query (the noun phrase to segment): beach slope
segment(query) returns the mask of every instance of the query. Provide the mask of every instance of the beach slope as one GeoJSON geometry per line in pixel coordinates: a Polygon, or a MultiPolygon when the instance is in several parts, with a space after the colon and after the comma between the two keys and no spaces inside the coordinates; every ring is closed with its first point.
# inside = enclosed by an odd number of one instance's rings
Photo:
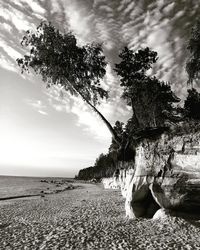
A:
{"type": "Polygon", "coordinates": [[[18,199],[0,201],[0,243],[1,249],[49,249],[78,249],[82,250],[87,249],[151,249],[200,249],[200,221],[189,221],[181,218],[171,217],[167,217],[163,220],[142,219],[128,220],[125,218],[124,201],[119,191],[103,189],[102,184],[76,183],[72,183],[77,187],[72,190],[67,190],[59,193],[46,195],[43,197],[40,196],[18,199]]]}

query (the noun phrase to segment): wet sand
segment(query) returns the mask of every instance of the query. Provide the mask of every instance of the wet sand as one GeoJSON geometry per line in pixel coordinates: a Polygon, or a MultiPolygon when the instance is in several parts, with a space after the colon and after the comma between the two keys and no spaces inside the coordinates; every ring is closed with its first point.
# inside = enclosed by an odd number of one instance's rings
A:
{"type": "Polygon", "coordinates": [[[0,249],[32,249],[30,250],[39,249],[78,249],[82,250],[87,249],[145,249],[200,249],[200,221],[189,222],[184,219],[174,217],[170,217],[164,221],[146,219],[128,220],[125,218],[124,201],[119,191],[109,190],[104,190],[101,184],[96,185],[90,184],[72,184],[81,186],[83,187],[72,190],[67,190],[60,193],[47,195],[44,197],[35,197],[4,201],[0,201],[0,249]]]}

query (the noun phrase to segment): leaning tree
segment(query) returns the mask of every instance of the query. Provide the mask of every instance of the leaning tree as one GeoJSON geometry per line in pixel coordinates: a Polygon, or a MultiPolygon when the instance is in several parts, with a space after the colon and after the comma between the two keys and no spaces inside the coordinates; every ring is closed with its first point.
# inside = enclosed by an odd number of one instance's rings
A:
{"type": "Polygon", "coordinates": [[[184,106],[185,115],[191,119],[200,120],[200,94],[197,89],[196,90],[193,86],[193,82],[194,82],[198,85],[199,85],[200,73],[200,18],[195,24],[192,29],[187,48],[189,52],[189,57],[186,63],[186,71],[188,75],[188,83],[192,89],[188,89],[188,95],[185,101],[184,106]]]}
{"type": "Polygon", "coordinates": [[[29,49],[29,53],[22,58],[17,58],[17,64],[21,67],[22,73],[25,71],[29,71],[30,67],[35,73],[42,76],[43,81],[47,83],[47,87],[58,85],[63,87],[65,91],[69,92],[70,94],[79,96],[97,113],[108,128],[111,133],[114,140],[120,145],[120,139],[111,125],[98,109],[97,110],[96,105],[101,100],[108,97],[108,93],[101,85],[100,81],[104,76],[106,72],[105,68],[107,64],[103,53],[101,44],[88,44],[84,46],[78,46],[76,37],[70,32],[63,34],[50,23],[46,22],[41,22],[35,32],[27,31],[21,43],[21,44],[29,49]]]}
{"type": "Polygon", "coordinates": [[[200,118],[200,94],[196,89],[192,88],[193,89],[188,89],[188,95],[184,103],[184,109],[186,117],[190,118],[191,119],[198,120],[199,122],[200,118]]]}
{"type": "Polygon", "coordinates": [[[115,70],[120,77],[121,84],[120,84],[123,88],[123,94],[122,96],[132,108],[133,114],[132,120],[134,121],[134,127],[140,129],[145,129],[149,127],[158,127],[163,126],[166,119],[166,113],[170,113],[172,110],[172,103],[181,101],[175,95],[172,91],[170,85],[164,82],[159,80],[154,76],[148,75],[148,70],[151,69],[153,64],[157,61],[158,57],[156,52],[149,49],[150,48],[141,49],[135,52],[125,47],[119,55],[121,62],[115,65],[115,70]]]}
{"type": "Polygon", "coordinates": [[[198,81],[200,76],[200,20],[198,20],[192,29],[191,35],[189,40],[187,48],[189,52],[189,58],[186,64],[186,71],[188,74],[188,83],[192,85],[193,83],[193,81],[198,81]]]}

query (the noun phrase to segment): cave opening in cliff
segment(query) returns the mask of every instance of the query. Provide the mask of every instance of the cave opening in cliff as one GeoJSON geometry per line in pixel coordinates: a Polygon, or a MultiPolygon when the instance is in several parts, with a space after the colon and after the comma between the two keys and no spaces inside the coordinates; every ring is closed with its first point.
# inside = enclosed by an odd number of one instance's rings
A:
{"type": "Polygon", "coordinates": [[[147,185],[144,185],[138,190],[134,193],[134,196],[132,202],[132,208],[135,216],[138,217],[152,218],[157,211],[158,210],[161,208],[152,195],[151,191],[147,185]]]}
{"type": "Polygon", "coordinates": [[[151,191],[152,190],[148,189],[148,192],[146,200],[146,213],[145,217],[150,218],[152,218],[157,211],[158,210],[161,208],[158,203],[157,203],[152,195],[151,191]]]}

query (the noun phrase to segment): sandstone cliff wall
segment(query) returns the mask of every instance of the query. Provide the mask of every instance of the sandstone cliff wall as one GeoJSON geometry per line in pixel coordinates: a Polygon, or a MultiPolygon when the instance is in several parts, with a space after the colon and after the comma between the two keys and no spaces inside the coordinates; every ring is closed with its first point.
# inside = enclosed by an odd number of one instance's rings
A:
{"type": "Polygon", "coordinates": [[[119,175],[109,179],[109,183],[104,179],[103,183],[108,183],[107,188],[114,186],[121,189],[122,194],[126,199],[125,204],[126,216],[132,218],[144,216],[147,217],[152,217],[159,208],[164,208],[164,209],[187,212],[200,212],[200,133],[194,133],[192,134],[171,136],[167,134],[163,134],[160,139],[153,141],[147,139],[140,143],[136,150],[135,163],[126,163],[125,167],[123,163],[119,163],[121,168],[119,175]]]}

